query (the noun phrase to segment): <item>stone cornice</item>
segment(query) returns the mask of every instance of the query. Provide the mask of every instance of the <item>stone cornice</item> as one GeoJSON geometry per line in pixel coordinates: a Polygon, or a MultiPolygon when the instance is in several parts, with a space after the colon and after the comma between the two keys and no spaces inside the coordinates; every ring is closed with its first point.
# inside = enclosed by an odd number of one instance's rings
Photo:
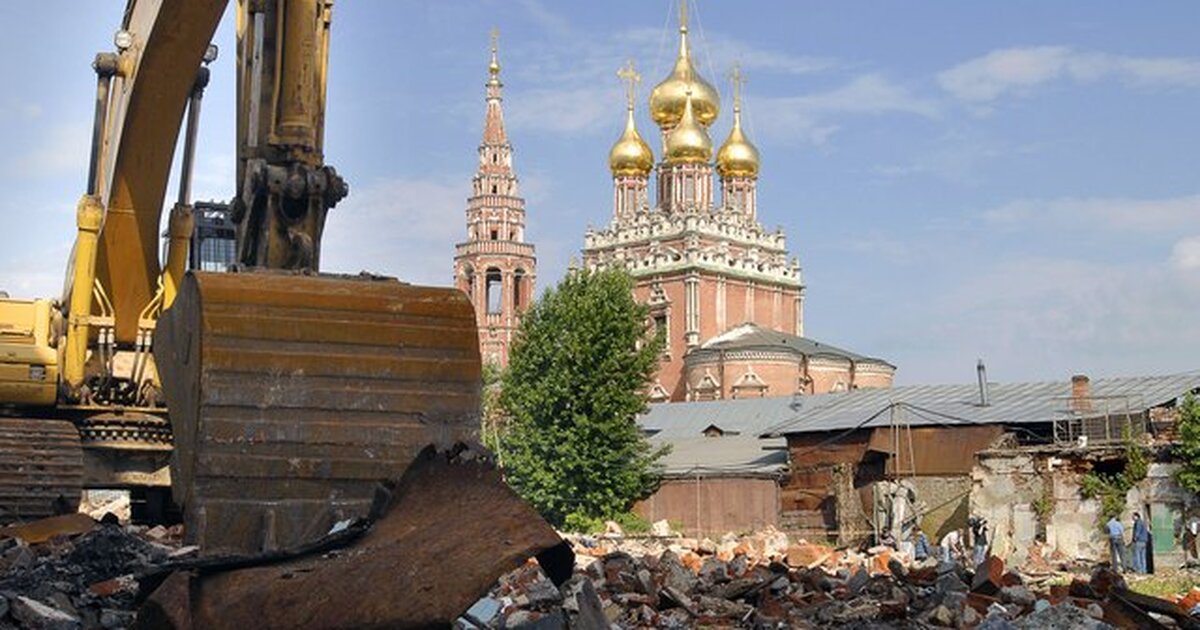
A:
{"type": "Polygon", "coordinates": [[[585,237],[585,250],[605,249],[623,245],[627,247],[693,235],[704,236],[734,244],[786,254],[786,238],[782,231],[768,232],[758,223],[728,210],[717,212],[693,212],[668,214],[655,210],[621,217],[613,221],[608,227],[597,230],[589,230],[585,237]]]}

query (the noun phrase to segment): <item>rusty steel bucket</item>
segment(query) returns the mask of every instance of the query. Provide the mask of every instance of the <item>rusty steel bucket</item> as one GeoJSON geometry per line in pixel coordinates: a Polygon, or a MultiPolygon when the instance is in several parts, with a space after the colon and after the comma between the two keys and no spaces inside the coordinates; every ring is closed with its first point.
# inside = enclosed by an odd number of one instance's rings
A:
{"type": "Polygon", "coordinates": [[[175,302],[161,317],[154,335],[154,353],[168,404],[175,444],[171,467],[173,493],[184,510],[186,540],[206,553],[253,552],[293,547],[324,535],[337,520],[366,515],[379,480],[398,479],[426,445],[443,447],[478,436],[481,368],[473,307],[462,293],[453,289],[414,286],[389,278],[253,271],[240,273],[191,273],[185,278],[175,302]]]}

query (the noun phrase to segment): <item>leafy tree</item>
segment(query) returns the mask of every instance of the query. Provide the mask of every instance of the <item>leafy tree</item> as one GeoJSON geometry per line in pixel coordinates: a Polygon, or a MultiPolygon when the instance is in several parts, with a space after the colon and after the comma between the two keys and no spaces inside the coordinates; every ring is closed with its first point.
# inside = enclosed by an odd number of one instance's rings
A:
{"type": "Polygon", "coordinates": [[[513,488],[555,525],[618,517],[627,512],[634,502],[656,490],[659,469],[655,463],[667,450],[652,448],[634,420],[647,406],[646,388],[657,366],[663,343],[661,335],[648,334],[648,310],[632,298],[633,280],[622,270],[571,273],[526,312],[510,353],[510,363],[503,377],[500,400],[508,420],[500,441],[506,477],[513,488]]]}
{"type": "Polygon", "coordinates": [[[1192,492],[1200,492],[1200,402],[1192,392],[1187,392],[1180,407],[1178,421],[1179,441],[1175,448],[1175,454],[1182,463],[1182,467],[1176,474],[1176,479],[1182,487],[1192,492]]]}
{"type": "Polygon", "coordinates": [[[499,434],[503,421],[503,411],[499,404],[499,397],[503,373],[503,369],[497,363],[487,362],[482,366],[481,419],[481,440],[489,448],[497,453],[502,464],[503,458],[499,443],[499,434]]]}

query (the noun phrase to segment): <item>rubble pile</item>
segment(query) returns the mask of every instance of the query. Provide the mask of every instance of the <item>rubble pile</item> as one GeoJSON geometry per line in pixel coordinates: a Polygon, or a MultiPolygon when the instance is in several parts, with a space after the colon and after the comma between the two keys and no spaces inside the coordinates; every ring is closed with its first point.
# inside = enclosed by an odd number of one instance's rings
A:
{"type": "Polygon", "coordinates": [[[719,541],[705,539],[566,536],[576,551],[576,573],[562,588],[556,588],[532,562],[508,574],[456,624],[460,628],[588,629],[637,628],[745,627],[750,628],[981,628],[989,630],[1036,628],[1194,627],[1184,611],[1172,603],[1129,592],[1120,576],[1102,567],[1074,582],[1041,589],[993,556],[973,572],[954,562],[915,561],[905,554],[883,546],[860,551],[789,539],[783,532],[767,531],[745,536],[727,535],[719,541]]]}
{"type": "Polygon", "coordinates": [[[133,623],[138,585],[135,575],[195,550],[179,547],[181,528],[123,526],[115,522],[97,522],[71,514],[74,520],[53,522],[46,529],[15,530],[0,538],[0,628],[41,628],[53,630],[92,628],[112,629],[129,627],[133,623]]]}
{"type": "MultiPolygon", "coordinates": [[[[575,552],[574,573],[567,565],[554,570],[561,587],[550,579],[533,559],[505,575],[454,624],[459,628],[519,628],[530,630],[637,628],[977,628],[995,630],[1046,628],[1200,628],[1188,612],[1200,605],[1200,588],[1168,601],[1129,591],[1122,577],[1103,565],[1066,583],[1059,572],[1055,584],[1045,584],[991,556],[973,572],[954,562],[914,561],[908,554],[886,547],[855,550],[796,540],[774,529],[742,536],[727,535],[719,540],[683,538],[662,531],[645,538],[626,537],[617,531],[603,536],[564,535],[575,552]]],[[[140,579],[197,551],[194,547],[181,547],[181,528],[123,526],[114,522],[95,522],[85,515],[68,515],[0,531],[0,628],[34,628],[55,630],[114,629],[134,626],[137,606],[149,593],[138,593],[140,579]]],[[[1053,562],[1032,565],[1036,571],[1053,570],[1053,562]]]]}

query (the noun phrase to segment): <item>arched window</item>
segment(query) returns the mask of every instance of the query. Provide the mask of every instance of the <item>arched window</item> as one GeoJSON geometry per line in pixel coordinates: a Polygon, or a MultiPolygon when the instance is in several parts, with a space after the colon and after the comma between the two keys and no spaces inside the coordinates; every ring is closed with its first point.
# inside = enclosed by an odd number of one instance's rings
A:
{"type": "Polygon", "coordinates": [[[518,269],[514,272],[513,281],[513,306],[515,311],[520,312],[524,306],[525,294],[526,273],[523,269],[518,269]]]}
{"type": "Polygon", "coordinates": [[[496,185],[493,184],[491,188],[491,193],[493,194],[497,194],[498,190],[496,185]]]}
{"type": "Polygon", "coordinates": [[[486,292],[487,312],[490,314],[502,312],[502,275],[500,269],[492,267],[488,269],[486,273],[486,292]]]}

